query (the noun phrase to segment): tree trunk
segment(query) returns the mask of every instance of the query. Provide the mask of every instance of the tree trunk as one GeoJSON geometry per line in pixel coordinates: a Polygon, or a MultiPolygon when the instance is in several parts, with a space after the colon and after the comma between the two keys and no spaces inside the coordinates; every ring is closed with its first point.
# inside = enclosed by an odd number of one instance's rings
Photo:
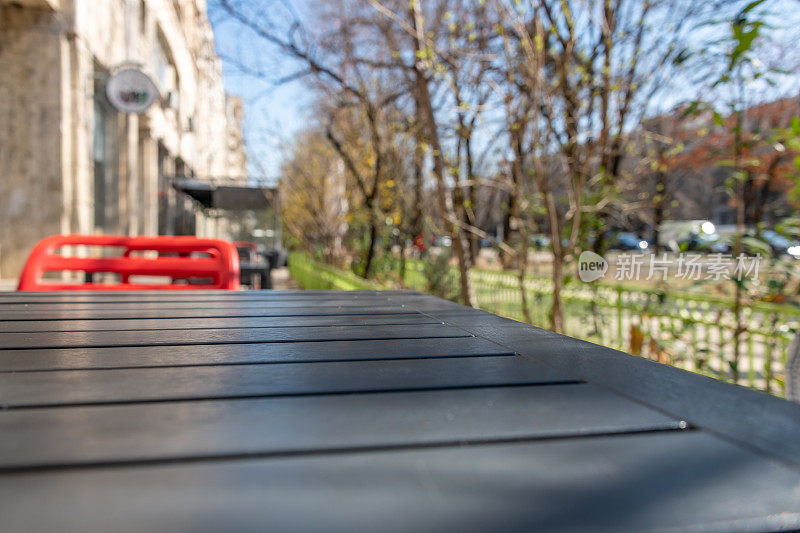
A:
{"type": "MultiPolygon", "coordinates": [[[[454,198],[462,225],[476,227],[474,216],[474,187],[472,183],[472,160],[470,150],[471,144],[470,140],[471,132],[464,124],[463,116],[459,116],[459,136],[457,147],[456,161],[458,165],[458,182],[454,191],[454,198]],[[462,160],[466,161],[466,177],[464,175],[462,160]]],[[[467,245],[467,249],[470,265],[475,265],[477,257],[477,236],[471,230],[464,234],[467,245]]]]}
{"type": "Polygon", "coordinates": [[[377,222],[373,207],[369,206],[369,210],[370,214],[369,219],[369,236],[368,247],[365,253],[363,272],[363,277],[368,279],[370,278],[377,240],[377,222]]]}
{"type": "Polygon", "coordinates": [[[399,274],[401,288],[406,286],[405,279],[406,281],[406,267],[407,269],[406,260],[406,239],[401,236],[400,251],[400,257],[399,274]]]}
{"type": "MultiPolygon", "coordinates": [[[[508,246],[513,247],[513,241],[512,236],[513,230],[512,225],[513,213],[516,208],[516,198],[514,192],[509,192],[503,220],[503,240],[508,246]]],[[[513,255],[507,251],[501,249],[500,256],[502,265],[505,270],[513,268],[513,255]]],[[[514,188],[513,179],[513,172],[512,175],[512,189],[514,188]]]]}
{"type": "Polygon", "coordinates": [[[558,333],[564,333],[564,326],[563,311],[561,299],[561,292],[563,285],[563,265],[564,255],[562,250],[561,235],[561,228],[559,222],[559,216],[552,191],[548,188],[542,188],[543,180],[540,180],[540,184],[545,200],[546,209],[548,214],[549,220],[551,244],[553,251],[552,278],[552,305],[550,313],[550,322],[551,330],[558,333]]]}
{"type": "Polygon", "coordinates": [[[761,222],[770,188],[771,187],[776,176],[777,168],[784,156],[777,155],[770,164],[766,172],[767,178],[760,188],[757,201],[754,202],[752,221],[753,226],[757,227],[761,222]]]}
{"type": "Polygon", "coordinates": [[[528,323],[532,322],[527,299],[527,294],[524,283],[527,271],[528,257],[528,239],[522,218],[521,205],[522,173],[523,155],[521,135],[518,128],[511,137],[511,147],[514,154],[514,160],[512,164],[512,197],[515,201],[508,207],[515,223],[515,229],[520,241],[516,259],[518,272],[518,286],[524,320],[528,323]]]}
{"type": "Polygon", "coordinates": [[[445,167],[441,146],[430,96],[428,80],[420,63],[422,57],[426,57],[426,47],[422,39],[425,30],[421,27],[421,16],[417,2],[412,0],[412,10],[411,17],[415,32],[413,36],[415,45],[416,59],[414,69],[416,86],[415,95],[418,111],[426,127],[428,140],[432,150],[434,170],[437,184],[437,197],[440,214],[443,224],[449,235],[454,249],[458,264],[460,279],[461,300],[465,305],[474,306],[465,252],[462,240],[461,230],[455,224],[455,216],[452,209],[452,197],[449,203],[447,197],[445,167]]]}
{"type": "Polygon", "coordinates": [[[518,276],[518,286],[520,293],[520,300],[522,308],[524,320],[528,323],[533,323],[528,304],[527,292],[525,286],[525,281],[527,273],[528,259],[528,237],[520,216],[519,208],[517,208],[515,215],[518,221],[520,238],[521,243],[517,260],[518,276]]]}
{"type": "MultiPolygon", "coordinates": [[[[467,171],[467,178],[469,182],[467,186],[469,207],[469,212],[468,221],[472,226],[477,226],[478,222],[475,216],[477,197],[474,174],[474,165],[471,146],[471,130],[470,135],[465,139],[465,144],[467,171]]],[[[470,232],[468,237],[469,241],[470,259],[473,266],[476,264],[480,249],[480,242],[477,234],[470,232]]]]}
{"type": "MultiPolygon", "coordinates": [[[[733,334],[733,360],[730,364],[732,372],[732,381],[737,384],[739,380],[739,358],[741,351],[741,335],[746,329],[743,322],[742,311],[742,301],[744,296],[743,287],[744,280],[738,280],[732,277],[735,287],[734,312],[736,323],[736,327],[733,334]]],[[[746,212],[745,207],[745,179],[738,178],[735,186],[736,212],[736,235],[734,243],[734,255],[738,256],[743,253],[743,236],[746,230],[745,223],[746,212]]],[[[734,137],[734,172],[741,169],[743,146],[741,135],[744,119],[742,111],[737,111],[736,116],[737,125],[734,137]]]]}
{"type": "MultiPolygon", "coordinates": [[[[424,153],[421,142],[417,142],[415,147],[414,158],[414,196],[413,217],[411,227],[415,237],[423,233],[423,220],[424,222],[422,201],[423,197],[423,173],[424,153]]],[[[419,140],[419,131],[417,137],[419,140]]]]}
{"type": "Polygon", "coordinates": [[[552,304],[549,316],[550,320],[551,330],[557,333],[565,333],[561,293],[563,286],[563,257],[558,257],[554,255],[553,263],[552,298],[552,304]]]}
{"type": "Polygon", "coordinates": [[[653,208],[653,231],[654,253],[661,252],[660,233],[660,227],[663,221],[664,215],[664,206],[666,203],[666,172],[662,169],[666,167],[659,160],[659,168],[656,175],[656,183],[653,208]]]}

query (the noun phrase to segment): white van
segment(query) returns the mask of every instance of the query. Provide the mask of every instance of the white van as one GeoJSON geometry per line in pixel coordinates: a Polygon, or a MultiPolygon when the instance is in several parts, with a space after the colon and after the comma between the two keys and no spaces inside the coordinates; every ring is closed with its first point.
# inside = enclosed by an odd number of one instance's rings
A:
{"type": "Polygon", "coordinates": [[[659,229],[659,243],[661,247],[676,253],[684,249],[702,251],[717,251],[714,246],[720,239],[714,224],[710,220],[697,219],[681,221],[670,221],[662,223],[659,229]]]}

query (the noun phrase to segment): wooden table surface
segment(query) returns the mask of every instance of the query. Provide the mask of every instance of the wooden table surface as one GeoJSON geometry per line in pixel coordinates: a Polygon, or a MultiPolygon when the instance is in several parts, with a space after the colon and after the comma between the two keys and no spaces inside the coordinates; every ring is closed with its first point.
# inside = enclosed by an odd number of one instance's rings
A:
{"type": "Polygon", "coordinates": [[[0,531],[518,531],[781,530],[800,528],[800,406],[414,292],[211,291],[207,292],[71,293],[11,293],[0,296],[0,531]]]}

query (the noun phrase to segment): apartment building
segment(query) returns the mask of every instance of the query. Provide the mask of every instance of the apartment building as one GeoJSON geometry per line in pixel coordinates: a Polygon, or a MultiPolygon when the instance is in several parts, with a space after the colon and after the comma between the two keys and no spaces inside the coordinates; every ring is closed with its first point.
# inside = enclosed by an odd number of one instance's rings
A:
{"type": "Polygon", "coordinates": [[[207,17],[205,0],[0,0],[0,278],[17,276],[30,249],[40,238],[54,233],[157,234],[208,234],[219,228],[173,189],[170,181],[178,175],[201,179],[246,177],[241,125],[243,103],[224,92],[221,61],[215,52],[213,31],[207,17]],[[139,114],[120,111],[109,99],[105,86],[114,74],[126,69],[142,72],[154,82],[156,95],[150,108],[139,114]]]}

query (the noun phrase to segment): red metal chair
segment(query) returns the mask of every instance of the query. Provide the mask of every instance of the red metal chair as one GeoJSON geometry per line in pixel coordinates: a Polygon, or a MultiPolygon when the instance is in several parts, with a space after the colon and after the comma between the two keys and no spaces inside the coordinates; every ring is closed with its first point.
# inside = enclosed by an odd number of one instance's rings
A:
{"type": "Polygon", "coordinates": [[[190,290],[213,289],[239,290],[239,259],[235,246],[227,241],[184,236],[135,237],[73,234],[50,236],[40,241],[31,252],[19,280],[18,291],[100,290],[190,290]],[[44,280],[45,272],[76,271],[88,274],[101,273],[114,273],[120,276],[120,283],[68,283],[44,280]],[[112,257],[76,257],[60,255],[55,252],[63,246],[94,246],[123,248],[123,255],[112,257]],[[136,283],[131,281],[131,276],[155,276],[172,278],[169,283],[136,283]],[[132,254],[148,251],[158,252],[159,257],[143,257],[132,254]],[[192,279],[199,280],[211,280],[190,284],[185,282],[192,279]]]}

